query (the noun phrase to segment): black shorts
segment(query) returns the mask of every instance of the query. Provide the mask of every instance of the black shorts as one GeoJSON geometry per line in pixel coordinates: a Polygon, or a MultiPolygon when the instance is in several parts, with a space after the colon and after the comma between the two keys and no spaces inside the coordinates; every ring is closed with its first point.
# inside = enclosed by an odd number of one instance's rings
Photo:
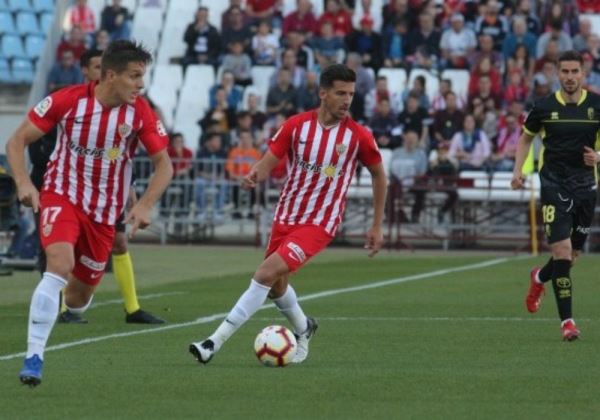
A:
{"type": "Polygon", "coordinates": [[[123,233],[126,231],[126,226],[124,223],[125,215],[125,211],[123,211],[117,220],[115,224],[115,228],[116,232],[120,232],[123,233]]]}
{"type": "Polygon", "coordinates": [[[556,185],[546,186],[542,185],[541,191],[542,214],[545,233],[549,244],[555,243],[564,239],[571,238],[572,246],[573,250],[581,250],[588,236],[593,218],[596,201],[596,190],[587,191],[574,193],[563,187],[556,185]]]}

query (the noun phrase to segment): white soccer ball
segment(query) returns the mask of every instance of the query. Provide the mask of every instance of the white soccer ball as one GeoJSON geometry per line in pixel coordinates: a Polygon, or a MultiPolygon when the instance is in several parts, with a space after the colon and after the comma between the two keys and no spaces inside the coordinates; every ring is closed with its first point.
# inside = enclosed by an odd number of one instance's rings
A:
{"type": "Polygon", "coordinates": [[[288,329],[282,326],[276,325],[265,327],[257,336],[254,345],[255,353],[258,359],[263,365],[271,367],[283,367],[290,363],[296,354],[297,344],[294,334],[288,329]]]}

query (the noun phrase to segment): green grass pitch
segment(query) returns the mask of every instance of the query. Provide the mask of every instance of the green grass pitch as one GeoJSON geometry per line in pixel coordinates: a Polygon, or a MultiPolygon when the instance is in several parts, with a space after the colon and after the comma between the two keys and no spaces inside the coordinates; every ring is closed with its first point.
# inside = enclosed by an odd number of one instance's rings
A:
{"type": "Polygon", "coordinates": [[[541,311],[533,316],[525,311],[524,300],[531,266],[545,262],[545,258],[518,258],[479,254],[383,253],[370,260],[362,250],[327,250],[304,268],[292,279],[306,313],[318,318],[320,326],[306,363],[281,369],[261,367],[253,353],[254,336],[266,325],[281,323],[287,325],[274,308],[261,309],[223,348],[208,366],[199,365],[187,351],[188,344],[206,337],[220,322],[219,314],[226,313],[245,289],[262,256],[262,249],[235,248],[133,246],[132,253],[142,307],[170,321],[165,327],[127,325],[113,278],[107,274],[96,295],[95,304],[86,314],[88,325],[56,325],[46,354],[43,383],[33,390],[19,384],[18,375],[25,346],[29,298],[38,280],[36,273],[20,272],[11,277],[1,277],[0,310],[0,419],[130,418],[157,419],[183,418],[332,419],[447,419],[462,418],[559,419],[600,418],[600,283],[597,274],[600,256],[583,256],[573,270],[575,315],[583,337],[572,343],[562,343],[552,291],[548,289],[541,311]]]}

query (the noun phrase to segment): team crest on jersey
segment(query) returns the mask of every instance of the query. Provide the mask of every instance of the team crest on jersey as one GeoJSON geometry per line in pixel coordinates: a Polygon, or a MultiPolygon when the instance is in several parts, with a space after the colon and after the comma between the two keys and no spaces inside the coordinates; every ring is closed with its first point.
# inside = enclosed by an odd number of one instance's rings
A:
{"type": "Polygon", "coordinates": [[[53,228],[53,224],[49,223],[47,224],[45,224],[43,228],[43,234],[46,238],[47,237],[51,234],[53,228]]]}
{"type": "Polygon", "coordinates": [[[126,123],[123,123],[118,126],[118,132],[121,138],[123,139],[127,137],[131,134],[132,128],[132,126],[131,126],[126,123]]]}
{"type": "Polygon", "coordinates": [[[118,147],[114,147],[107,150],[106,153],[107,158],[111,161],[113,161],[117,159],[121,156],[121,151],[118,147]]]}
{"type": "Polygon", "coordinates": [[[157,120],[157,131],[160,136],[166,136],[167,134],[166,130],[164,126],[160,120],[157,120]]]}
{"type": "Polygon", "coordinates": [[[330,165],[325,166],[322,170],[322,173],[328,178],[334,178],[336,174],[336,167],[330,164],[330,165]]]}
{"type": "Polygon", "coordinates": [[[551,114],[550,119],[553,120],[557,120],[559,119],[559,115],[558,112],[555,111],[551,112],[551,114]]]}
{"type": "Polygon", "coordinates": [[[338,155],[342,155],[347,149],[346,145],[345,145],[342,143],[338,143],[337,145],[336,143],[335,149],[338,155]]]}
{"type": "Polygon", "coordinates": [[[594,108],[590,107],[587,110],[587,115],[589,120],[593,120],[595,115],[594,108]]]}
{"type": "Polygon", "coordinates": [[[47,96],[34,107],[34,112],[40,117],[44,117],[48,110],[51,108],[52,104],[52,98],[49,96],[47,96]]]}

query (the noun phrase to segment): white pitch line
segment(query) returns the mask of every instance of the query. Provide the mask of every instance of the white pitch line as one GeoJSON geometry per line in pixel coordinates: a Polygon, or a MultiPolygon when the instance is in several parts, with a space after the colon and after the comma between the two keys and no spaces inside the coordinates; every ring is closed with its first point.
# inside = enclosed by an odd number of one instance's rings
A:
{"type": "MultiPolygon", "coordinates": [[[[180,295],[186,293],[181,291],[176,291],[174,292],[170,292],[160,293],[141,295],[138,296],[138,300],[146,300],[158,298],[166,296],[175,295],[180,295]]],[[[116,299],[104,301],[101,301],[97,303],[93,303],[89,308],[95,308],[97,307],[123,303],[123,298],[119,299],[116,299]]]]}
{"type": "MultiPolygon", "coordinates": [[[[362,317],[319,317],[318,321],[364,321],[373,322],[414,321],[429,321],[436,322],[440,321],[459,322],[545,322],[557,322],[557,318],[536,318],[514,317],[401,317],[362,317]]],[[[253,318],[249,321],[255,321],[266,322],[278,320],[285,321],[285,318],[253,318]]],[[[577,318],[578,322],[590,322],[594,319],[586,318],[577,318]]]]}
{"type": "MultiPolygon", "coordinates": [[[[521,257],[514,258],[499,258],[486,261],[479,263],[444,269],[413,275],[351,287],[329,290],[306,295],[298,298],[299,301],[305,301],[330,296],[382,287],[418,280],[441,276],[452,273],[488,267],[517,259],[521,259],[521,257]]],[[[46,352],[64,349],[98,342],[116,338],[128,337],[142,334],[153,333],[196,325],[209,323],[224,318],[228,313],[223,312],[199,318],[193,321],[133,331],[118,333],[95,337],[49,346],[45,350],[46,352]]],[[[9,360],[26,356],[25,352],[16,353],[0,356],[0,361],[9,360]]],[[[274,307],[273,303],[261,306],[259,310],[274,307]]]]}

